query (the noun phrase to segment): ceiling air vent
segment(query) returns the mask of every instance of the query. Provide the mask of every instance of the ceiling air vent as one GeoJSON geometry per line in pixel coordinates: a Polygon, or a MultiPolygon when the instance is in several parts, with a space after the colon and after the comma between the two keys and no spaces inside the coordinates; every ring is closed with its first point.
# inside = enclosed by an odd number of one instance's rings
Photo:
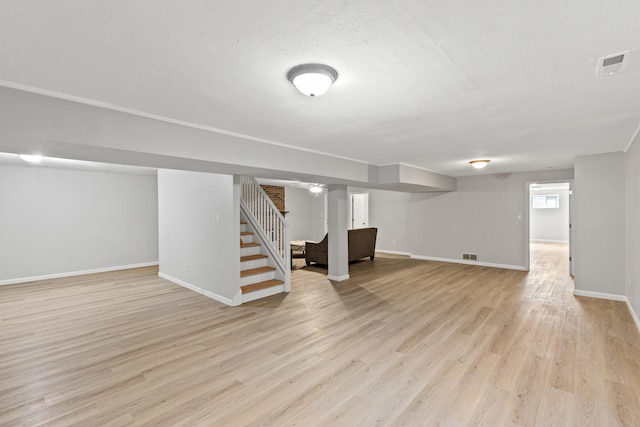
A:
{"type": "Polygon", "coordinates": [[[597,72],[597,76],[605,76],[614,74],[619,72],[624,71],[625,66],[629,52],[627,51],[610,56],[599,58],[598,63],[597,72]]]}
{"type": "Polygon", "coordinates": [[[624,59],[624,55],[623,54],[621,55],[617,55],[612,57],[606,58],[603,61],[603,67],[606,67],[621,63],[622,63],[624,59]]]}

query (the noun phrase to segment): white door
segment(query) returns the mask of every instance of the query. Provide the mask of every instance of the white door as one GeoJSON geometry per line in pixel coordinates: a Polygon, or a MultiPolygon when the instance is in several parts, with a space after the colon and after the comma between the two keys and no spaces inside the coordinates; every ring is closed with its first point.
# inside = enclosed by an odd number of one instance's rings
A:
{"type": "Polygon", "coordinates": [[[351,194],[351,229],[364,228],[369,227],[368,208],[368,194],[351,194]]]}

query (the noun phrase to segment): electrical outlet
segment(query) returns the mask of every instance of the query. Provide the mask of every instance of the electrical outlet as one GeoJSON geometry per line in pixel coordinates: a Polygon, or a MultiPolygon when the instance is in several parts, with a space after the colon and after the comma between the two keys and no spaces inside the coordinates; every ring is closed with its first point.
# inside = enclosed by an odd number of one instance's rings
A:
{"type": "Polygon", "coordinates": [[[396,240],[393,240],[392,243],[394,247],[396,244],[396,240]]]}
{"type": "Polygon", "coordinates": [[[184,271],[187,272],[188,272],[188,264],[185,263],[184,266],[184,271]]]}

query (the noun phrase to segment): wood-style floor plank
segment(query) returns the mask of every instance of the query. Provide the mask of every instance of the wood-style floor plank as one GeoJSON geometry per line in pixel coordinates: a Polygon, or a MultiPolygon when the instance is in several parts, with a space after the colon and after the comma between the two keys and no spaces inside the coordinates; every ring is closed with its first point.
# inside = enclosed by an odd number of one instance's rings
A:
{"type": "MultiPolygon", "coordinates": [[[[566,244],[535,244],[532,248],[532,271],[526,272],[417,260],[385,254],[350,265],[351,279],[336,284],[326,280],[326,270],[314,266],[294,270],[291,294],[275,296],[230,308],[157,277],[157,269],[152,267],[0,287],[0,425],[185,425],[415,426],[436,425],[639,425],[640,414],[640,336],[624,303],[572,296],[573,282],[568,273],[566,244]]],[[[302,268],[305,260],[293,260],[302,268]]]]}

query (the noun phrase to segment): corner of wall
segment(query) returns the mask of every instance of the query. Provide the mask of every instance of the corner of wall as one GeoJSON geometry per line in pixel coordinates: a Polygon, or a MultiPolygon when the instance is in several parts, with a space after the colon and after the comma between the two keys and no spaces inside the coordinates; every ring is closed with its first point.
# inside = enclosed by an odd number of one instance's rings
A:
{"type": "Polygon", "coordinates": [[[231,306],[240,305],[235,303],[236,301],[236,296],[232,299],[227,298],[210,291],[206,290],[194,285],[161,272],[159,272],[158,276],[164,279],[183,287],[198,293],[226,305],[231,306]]]}
{"type": "Polygon", "coordinates": [[[640,320],[631,303],[629,299],[625,297],[625,301],[627,305],[627,307],[636,326],[639,332],[640,332],[640,320]]]}
{"type": "Polygon", "coordinates": [[[243,291],[239,290],[238,291],[234,296],[232,300],[231,306],[238,306],[242,304],[242,292],[243,291]]]}
{"type": "MultiPolygon", "coordinates": [[[[240,232],[241,210],[240,206],[242,194],[240,179],[240,176],[234,174],[233,179],[232,200],[232,220],[233,234],[238,239],[240,238],[240,232]]],[[[235,306],[242,304],[242,296],[240,276],[240,271],[241,267],[240,262],[240,246],[237,239],[232,247],[233,255],[232,254],[233,263],[231,267],[233,272],[235,272],[233,279],[233,288],[235,292],[230,305],[235,306]]]]}
{"type": "Polygon", "coordinates": [[[628,297],[624,295],[610,294],[603,293],[597,292],[585,291],[574,289],[573,295],[578,296],[600,299],[625,302],[631,316],[639,332],[640,332],[640,320],[631,303],[628,297]]]}

